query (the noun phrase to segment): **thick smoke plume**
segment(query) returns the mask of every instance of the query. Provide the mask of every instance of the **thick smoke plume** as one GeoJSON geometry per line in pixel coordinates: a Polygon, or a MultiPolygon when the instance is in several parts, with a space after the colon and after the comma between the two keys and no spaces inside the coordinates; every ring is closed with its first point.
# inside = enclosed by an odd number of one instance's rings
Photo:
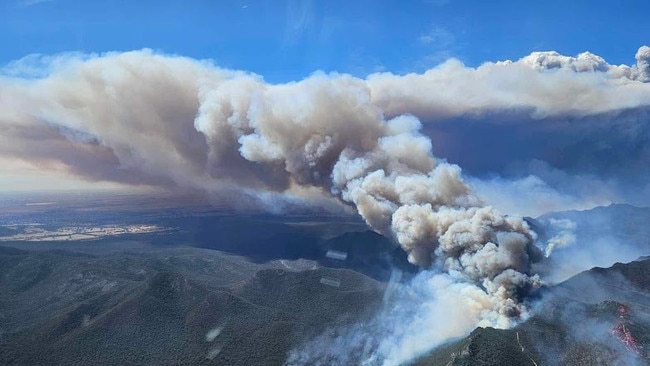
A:
{"type": "Polygon", "coordinates": [[[252,189],[286,191],[298,186],[329,191],[346,203],[352,204],[369,225],[378,232],[395,238],[408,253],[411,262],[427,267],[435,259],[448,270],[485,287],[486,291],[505,298],[499,311],[510,315],[516,308],[515,291],[531,281],[527,275],[532,234],[522,219],[504,216],[490,207],[484,207],[461,177],[460,169],[432,156],[430,140],[419,132],[422,124],[414,117],[405,114],[386,121],[383,110],[372,102],[372,90],[365,81],[347,76],[315,75],[300,82],[281,85],[268,85],[255,76],[219,70],[182,58],[171,58],[141,52],[107,56],[79,63],[37,81],[7,80],[4,94],[3,123],[9,130],[3,154],[42,154],[41,160],[61,160],[78,173],[95,178],[154,184],[173,184],[209,189],[213,185],[238,185],[252,189]],[[34,139],[29,151],[15,152],[24,145],[9,141],[11,137],[34,139]]]}
{"type": "Polygon", "coordinates": [[[375,74],[365,80],[346,75],[315,74],[299,82],[271,85],[255,75],[217,68],[209,63],[141,51],[80,58],[69,57],[45,63],[52,69],[43,77],[14,76],[31,72],[25,61],[9,65],[0,83],[0,156],[63,170],[86,179],[207,191],[213,194],[233,193],[254,198],[259,204],[277,208],[279,197],[308,202],[327,202],[326,194],[355,209],[373,230],[395,239],[408,254],[410,262],[446,273],[428,283],[434,289],[454,289],[458,299],[472,303],[472,322],[503,327],[527,311],[522,298],[528,289],[539,285],[539,278],[531,273],[531,263],[542,256],[534,244],[536,236],[523,219],[505,215],[482,202],[462,176],[460,167],[433,156],[431,139],[421,133],[421,120],[507,109],[528,110],[535,116],[568,114],[583,115],[650,105],[650,86],[642,82],[648,80],[648,47],[641,47],[634,67],[608,65],[601,58],[587,53],[571,59],[554,53],[537,53],[516,62],[489,63],[474,69],[452,60],[421,75],[375,74]]]}

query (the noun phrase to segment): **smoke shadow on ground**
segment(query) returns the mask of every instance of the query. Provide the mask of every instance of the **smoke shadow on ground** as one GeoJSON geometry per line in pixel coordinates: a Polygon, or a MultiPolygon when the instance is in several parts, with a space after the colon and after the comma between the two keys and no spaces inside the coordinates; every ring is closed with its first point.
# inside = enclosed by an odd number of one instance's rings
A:
{"type": "Polygon", "coordinates": [[[314,261],[326,267],[351,269],[382,281],[387,281],[390,277],[391,271],[396,268],[404,272],[407,277],[418,272],[419,268],[408,262],[406,253],[391,240],[370,230],[366,225],[352,218],[345,220],[334,217],[299,217],[264,215],[253,215],[249,216],[217,216],[187,217],[170,219],[167,225],[178,228],[174,233],[160,237],[157,241],[158,245],[175,245],[182,244],[225,252],[243,256],[256,263],[262,263],[279,259],[305,259],[314,261]],[[328,258],[326,254],[331,250],[346,253],[348,257],[344,260],[328,258]]]}

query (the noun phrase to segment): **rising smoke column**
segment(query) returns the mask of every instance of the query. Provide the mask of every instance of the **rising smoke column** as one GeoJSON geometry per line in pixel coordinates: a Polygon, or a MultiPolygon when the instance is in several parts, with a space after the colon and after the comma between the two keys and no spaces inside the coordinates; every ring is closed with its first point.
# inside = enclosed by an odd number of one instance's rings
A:
{"type": "Polygon", "coordinates": [[[370,329],[349,331],[341,338],[321,340],[290,356],[290,363],[348,364],[360,361],[337,357],[329,352],[350,355],[350,345],[365,345],[359,357],[373,363],[400,363],[448,337],[457,336],[477,325],[507,327],[519,316],[528,312],[522,298],[529,289],[539,285],[539,277],[530,274],[530,263],[538,253],[533,244],[535,236],[523,219],[504,215],[489,206],[484,206],[463,180],[460,167],[432,156],[431,141],[420,133],[421,124],[414,116],[404,115],[385,121],[382,111],[370,102],[370,91],[357,78],[317,75],[298,83],[268,87],[252,96],[249,109],[238,113],[224,114],[223,110],[237,110],[236,106],[224,102],[222,98],[228,94],[215,87],[205,95],[195,124],[207,137],[211,147],[224,136],[236,135],[240,155],[248,161],[272,168],[292,185],[316,186],[354,207],[368,225],[381,234],[394,238],[409,255],[409,261],[425,268],[436,268],[420,278],[411,288],[420,287],[418,298],[428,306],[407,303],[406,308],[414,308],[413,313],[404,313],[398,309],[385,316],[379,316],[370,329]],[[431,319],[434,313],[442,314],[450,308],[460,311],[446,316],[453,322],[445,324],[412,323],[415,318],[431,319]],[[423,329],[435,329],[435,334],[422,333],[423,329]],[[391,331],[386,333],[386,324],[390,324],[391,331]],[[434,275],[440,270],[447,275],[434,275]]]}
{"type": "Polygon", "coordinates": [[[505,216],[494,209],[483,205],[463,180],[459,167],[432,156],[430,140],[419,132],[421,124],[414,116],[404,115],[385,121],[381,111],[370,102],[370,92],[360,80],[345,76],[333,78],[321,74],[298,83],[269,87],[254,94],[246,111],[224,115],[223,93],[218,87],[207,93],[201,103],[201,112],[196,121],[197,128],[206,135],[210,146],[223,146],[218,141],[225,136],[236,136],[241,156],[251,162],[273,167],[287,174],[290,184],[316,186],[328,191],[353,206],[370,227],[381,234],[394,238],[409,255],[410,262],[425,267],[434,264],[455,275],[458,279],[480,285],[489,295],[499,298],[497,312],[505,316],[521,313],[518,296],[520,291],[537,283],[537,277],[529,275],[530,256],[535,252],[534,234],[522,218],[505,216]]]}

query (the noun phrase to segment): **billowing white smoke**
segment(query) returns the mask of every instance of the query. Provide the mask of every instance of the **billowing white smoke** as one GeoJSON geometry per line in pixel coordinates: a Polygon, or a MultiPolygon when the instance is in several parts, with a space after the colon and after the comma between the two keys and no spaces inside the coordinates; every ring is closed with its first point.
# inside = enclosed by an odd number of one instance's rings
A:
{"type": "Polygon", "coordinates": [[[636,67],[633,74],[637,80],[644,82],[650,82],[650,47],[646,46],[641,46],[635,56],[637,62],[636,67]]]}
{"type": "Polygon", "coordinates": [[[422,75],[376,74],[364,80],[345,75],[315,75],[298,82],[270,86],[254,75],[215,68],[211,64],[178,57],[159,56],[145,50],[53,64],[52,74],[40,79],[0,78],[0,157],[26,160],[42,166],[61,167],[87,179],[205,190],[212,193],[235,192],[264,199],[276,194],[300,200],[323,201],[323,192],[354,208],[373,229],[396,240],[409,254],[410,262],[445,271],[425,281],[433,289],[455,289],[457,302],[472,304],[471,325],[509,326],[511,317],[527,311],[520,297],[540,280],[530,272],[530,264],[537,251],[533,243],[535,235],[522,218],[506,216],[481,202],[462,178],[460,168],[432,156],[431,140],[420,133],[421,124],[414,115],[432,117],[503,108],[533,108],[536,113],[550,114],[571,111],[586,114],[613,108],[650,104],[650,85],[641,83],[648,71],[647,47],[639,50],[637,67],[613,76],[611,68],[594,55],[581,55],[575,60],[551,60],[555,55],[534,55],[514,63],[487,64],[472,70],[453,60],[422,75]],[[554,67],[561,71],[541,73],[538,66],[554,67]]]}
{"type": "Polygon", "coordinates": [[[527,64],[539,71],[545,70],[558,69],[570,70],[576,72],[600,72],[614,78],[626,78],[643,82],[650,82],[650,47],[646,46],[641,46],[635,56],[636,60],[636,65],[631,67],[624,65],[610,65],[601,57],[588,52],[581,53],[576,57],[565,56],[553,51],[549,52],[533,52],[532,54],[521,59],[520,62],[527,64]]]}
{"type": "Polygon", "coordinates": [[[458,273],[458,277],[483,286],[488,294],[502,297],[503,301],[496,304],[499,312],[505,316],[519,312],[515,292],[537,280],[528,277],[529,253],[534,235],[522,219],[504,216],[490,207],[483,207],[462,179],[459,167],[439,161],[431,155],[431,141],[419,133],[420,122],[412,116],[400,116],[385,122],[380,110],[370,103],[369,92],[360,81],[346,77],[331,78],[316,76],[302,82],[268,89],[264,95],[253,96],[246,111],[224,115],[224,94],[217,88],[206,94],[195,126],[208,137],[209,145],[219,147],[232,141],[232,135],[236,136],[240,153],[246,160],[283,169],[293,184],[313,185],[327,189],[344,201],[353,204],[369,226],[381,233],[394,238],[408,252],[411,263],[427,266],[436,258],[446,270],[458,273]],[[223,141],[225,135],[230,141],[223,141]]]}
{"type": "Polygon", "coordinates": [[[477,115],[498,111],[530,111],[531,115],[539,119],[544,117],[561,115],[582,116],[650,105],[650,85],[642,83],[648,80],[648,56],[650,48],[643,45],[636,54],[637,64],[633,66],[607,64],[599,57],[589,53],[574,57],[561,56],[555,52],[536,52],[517,61],[486,63],[476,68],[468,68],[458,61],[453,59],[423,73],[399,76],[389,73],[371,74],[366,81],[372,91],[373,102],[389,116],[410,113],[427,120],[464,115],[477,115]]]}
{"type": "MultiPolygon", "coordinates": [[[[553,51],[548,52],[535,52],[521,59],[521,62],[525,63],[538,70],[559,69],[569,69],[576,72],[607,72],[611,70],[616,70],[620,69],[625,70],[629,70],[629,68],[624,66],[620,68],[615,66],[610,65],[601,57],[588,52],[581,53],[577,57],[565,56],[553,51]]],[[[625,71],[620,73],[625,75],[625,71]]]]}
{"type": "Polygon", "coordinates": [[[549,257],[555,249],[570,246],[576,242],[575,231],[577,226],[575,222],[567,219],[557,219],[549,218],[549,225],[551,229],[557,231],[548,241],[545,250],[544,249],[546,257],[549,257]]]}
{"type": "MultiPolygon", "coordinates": [[[[397,136],[402,132],[388,129],[413,127],[384,124],[384,120],[407,114],[430,122],[447,117],[507,110],[524,110],[539,118],[549,115],[586,115],[650,105],[650,84],[640,82],[648,79],[650,47],[639,48],[636,66],[611,66],[595,55],[570,57],[534,54],[516,62],[487,63],[474,69],[452,60],[422,74],[395,75],[387,73],[371,75],[365,80],[343,75],[317,74],[297,83],[270,85],[255,75],[216,68],[209,63],[180,57],[156,55],[149,51],[142,51],[92,56],[29,57],[0,70],[0,159],[18,158],[45,167],[62,169],[86,179],[217,191],[250,189],[254,197],[263,192],[284,192],[302,199],[314,198],[314,191],[304,187],[329,185],[341,189],[340,183],[331,182],[327,168],[340,158],[356,160],[344,148],[370,153],[381,137],[390,154],[400,153],[402,160],[412,155],[388,145],[400,145],[397,136]],[[305,148],[288,156],[287,152],[275,151],[279,148],[305,148]],[[540,68],[540,56],[546,65],[561,65],[556,69],[540,68]],[[37,73],[37,78],[20,76],[37,73]],[[269,155],[264,157],[256,156],[259,151],[269,155]],[[630,71],[613,73],[618,68],[630,71]]],[[[416,153],[409,163],[422,173],[433,168],[433,158],[422,159],[416,153]]],[[[414,148],[427,150],[428,139],[420,137],[414,148]]]]}
{"type": "MultiPolygon", "coordinates": [[[[408,364],[413,358],[425,354],[435,346],[454,338],[464,336],[478,326],[507,328],[516,323],[517,319],[500,313],[498,309],[508,300],[505,292],[499,296],[487,293],[479,286],[458,280],[455,276],[429,270],[421,272],[406,284],[394,288],[390,299],[376,316],[362,323],[331,328],[290,352],[287,361],[289,365],[382,365],[390,366],[408,364]]],[[[528,316],[522,312],[521,317],[528,316]]]]}
{"type": "Polygon", "coordinates": [[[430,140],[419,133],[420,122],[412,116],[400,116],[384,122],[381,111],[370,102],[369,92],[361,81],[347,77],[330,78],[325,76],[315,76],[300,83],[258,89],[246,102],[246,107],[231,105],[231,93],[225,93],[218,87],[206,92],[201,101],[201,109],[195,123],[198,130],[207,136],[209,146],[219,148],[236,142],[242,157],[249,161],[280,169],[288,174],[291,184],[310,185],[329,190],[345,202],[351,203],[368,224],[378,232],[395,238],[408,253],[410,262],[429,267],[435,256],[447,270],[458,272],[464,279],[483,285],[489,294],[506,292],[511,302],[501,305],[503,315],[517,310],[513,295],[520,287],[531,284],[527,274],[533,234],[522,219],[504,216],[490,207],[483,207],[462,179],[459,168],[432,157],[430,140]]]}

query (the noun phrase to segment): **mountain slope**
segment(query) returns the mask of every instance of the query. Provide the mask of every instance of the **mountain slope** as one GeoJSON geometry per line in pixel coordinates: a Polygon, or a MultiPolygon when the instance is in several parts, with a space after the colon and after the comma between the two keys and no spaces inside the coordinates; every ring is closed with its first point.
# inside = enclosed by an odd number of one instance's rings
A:
{"type": "Polygon", "coordinates": [[[650,259],[646,258],[626,264],[618,263],[609,268],[596,268],[582,273],[554,287],[542,289],[537,295],[535,315],[512,329],[500,330],[489,328],[478,328],[467,337],[444,345],[417,361],[414,365],[473,365],[477,364],[504,365],[643,365],[650,363],[650,259]]]}
{"type": "Polygon", "coordinates": [[[380,283],[350,270],[322,268],[314,265],[308,270],[292,270],[293,266],[304,269],[304,264],[287,261],[274,261],[263,264],[252,263],[244,258],[201,249],[172,249],[136,254],[123,253],[100,257],[61,252],[31,252],[0,248],[0,312],[5,326],[0,339],[0,364],[23,365],[45,364],[60,365],[105,364],[178,364],[281,365],[293,345],[323,330],[326,325],[361,319],[379,303],[384,288],[380,283]],[[323,284],[323,278],[330,280],[339,287],[323,284]]]}

